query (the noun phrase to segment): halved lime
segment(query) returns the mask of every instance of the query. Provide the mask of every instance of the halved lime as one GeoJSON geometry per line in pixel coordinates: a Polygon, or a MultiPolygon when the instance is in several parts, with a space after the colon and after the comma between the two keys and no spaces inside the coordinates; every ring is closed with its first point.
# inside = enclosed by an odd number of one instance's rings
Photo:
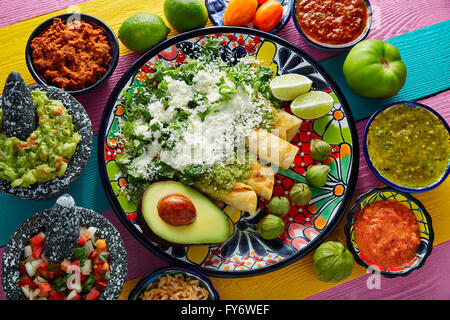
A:
{"type": "Polygon", "coordinates": [[[322,91],[311,91],[298,96],[291,104],[291,111],[297,116],[303,119],[315,119],[323,116],[329,112],[334,105],[334,101],[333,97],[329,94],[322,91]]]}
{"type": "Polygon", "coordinates": [[[269,85],[273,95],[276,98],[283,101],[291,101],[300,95],[309,91],[312,85],[312,80],[303,75],[295,74],[284,74],[276,77],[272,79],[269,85]]]}

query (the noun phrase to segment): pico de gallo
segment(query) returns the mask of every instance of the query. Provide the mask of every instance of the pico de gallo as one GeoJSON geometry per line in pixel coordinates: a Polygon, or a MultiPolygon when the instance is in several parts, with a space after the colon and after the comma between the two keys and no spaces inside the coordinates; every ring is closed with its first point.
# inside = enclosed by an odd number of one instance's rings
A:
{"type": "Polygon", "coordinates": [[[60,263],[53,263],[48,261],[42,254],[45,240],[45,232],[40,232],[32,237],[29,243],[24,249],[24,259],[19,264],[20,275],[18,283],[27,299],[32,300],[97,300],[105,288],[110,277],[109,256],[106,240],[96,237],[97,228],[81,226],[77,247],[73,249],[73,261],[65,259],[60,263]]]}

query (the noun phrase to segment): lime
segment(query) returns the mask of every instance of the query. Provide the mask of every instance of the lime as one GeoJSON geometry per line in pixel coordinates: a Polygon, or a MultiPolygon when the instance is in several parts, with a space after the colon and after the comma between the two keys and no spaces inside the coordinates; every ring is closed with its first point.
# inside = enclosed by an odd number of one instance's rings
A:
{"type": "Polygon", "coordinates": [[[311,91],[298,96],[291,104],[291,111],[297,116],[303,119],[315,119],[323,116],[329,112],[334,105],[334,101],[333,97],[329,94],[322,91],[311,91]]]}
{"type": "Polygon", "coordinates": [[[164,5],[164,13],[166,18],[174,29],[181,32],[198,28],[204,27],[208,20],[208,13],[206,8],[202,1],[198,0],[165,0],[164,5]]]}
{"type": "Polygon", "coordinates": [[[131,50],[139,52],[145,52],[157,44],[166,39],[170,31],[170,30],[159,16],[149,13],[138,13],[124,20],[118,31],[119,38],[124,45],[131,50]]]}
{"type": "Polygon", "coordinates": [[[287,101],[292,101],[301,94],[305,93],[309,91],[312,85],[312,80],[303,75],[295,74],[284,74],[276,77],[272,79],[269,85],[271,90],[274,97],[280,100],[287,101]]]}

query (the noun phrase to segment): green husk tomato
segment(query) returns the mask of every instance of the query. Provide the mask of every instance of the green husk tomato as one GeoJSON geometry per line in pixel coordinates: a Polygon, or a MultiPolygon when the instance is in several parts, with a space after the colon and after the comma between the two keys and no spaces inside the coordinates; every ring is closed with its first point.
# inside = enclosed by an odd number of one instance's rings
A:
{"type": "Polygon", "coordinates": [[[405,65],[401,59],[398,49],[390,43],[375,39],[371,39],[362,41],[353,47],[346,58],[343,67],[343,73],[350,88],[356,93],[361,96],[369,98],[388,98],[396,95],[405,83],[407,71],[405,65]]]}
{"type": "Polygon", "coordinates": [[[319,246],[313,256],[313,262],[312,267],[315,274],[319,280],[327,282],[338,282],[348,277],[352,273],[353,267],[353,256],[345,247],[342,243],[333,241],[327,241],[319,246]]]}

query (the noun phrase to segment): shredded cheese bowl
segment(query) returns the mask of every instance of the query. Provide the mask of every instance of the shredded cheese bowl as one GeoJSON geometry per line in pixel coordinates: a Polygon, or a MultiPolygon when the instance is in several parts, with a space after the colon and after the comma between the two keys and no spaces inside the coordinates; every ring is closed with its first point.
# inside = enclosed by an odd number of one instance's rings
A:
{"type": "Polygon", "coordinates": [[[192,269],[179,267],[170,266],[156,269],[150,274],[142,278],[131,291],[127,300],[219,300],[220,298],[218,293],[209,279],[203,275],[192,269]]]}

